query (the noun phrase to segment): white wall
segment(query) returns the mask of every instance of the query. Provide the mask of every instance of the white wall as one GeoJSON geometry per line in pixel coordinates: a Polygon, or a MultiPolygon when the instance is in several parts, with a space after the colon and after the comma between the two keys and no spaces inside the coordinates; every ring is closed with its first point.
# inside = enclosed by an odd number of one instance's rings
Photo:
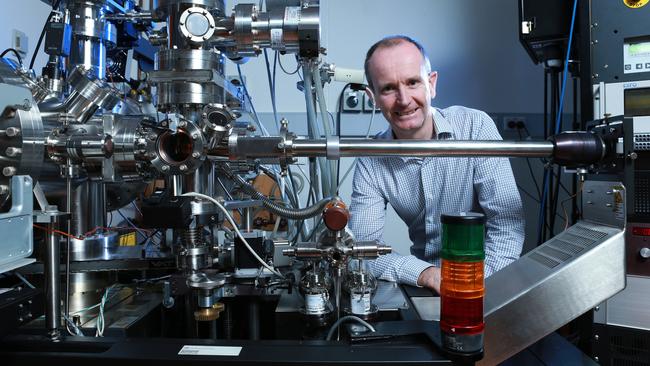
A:
{"type": "MultiPolygon", "coordinates": [[[[16,29],[25,33],[28,38],[28,51],[27,55],[23,57],[25,65],[28,65],[42,29],[51,8],[46,4],[39,0],[28,0],[20,1],[11,0],[2,2],[2,10],[0,13],[0,51],[12,47],[12,30],[16,29]]],[[[35,68],[40,74],[40,69],[44,66],[47,60],[47,55],[42,52],[42,46],[41,51],[37,57],[35,64],[35,68]]]]}

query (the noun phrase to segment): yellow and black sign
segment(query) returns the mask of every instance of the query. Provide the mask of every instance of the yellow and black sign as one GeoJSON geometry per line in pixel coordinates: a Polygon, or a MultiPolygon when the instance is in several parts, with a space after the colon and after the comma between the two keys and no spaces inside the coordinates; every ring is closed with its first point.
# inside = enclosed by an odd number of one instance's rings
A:
{"type": "Polygon", "coordinates": [[[623,0],[624,3],[627,7],[632,8],[634,9],[643,7],[643,6],[647,5],[650,0],[623,0]]]}

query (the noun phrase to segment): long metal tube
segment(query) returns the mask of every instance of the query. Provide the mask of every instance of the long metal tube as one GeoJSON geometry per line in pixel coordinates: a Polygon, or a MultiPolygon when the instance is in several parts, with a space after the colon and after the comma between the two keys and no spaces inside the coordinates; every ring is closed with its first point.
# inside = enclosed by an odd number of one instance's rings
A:
{"type": "MultiPolygon", "coordinates": [[[[379,156],[435,156],[440,157],[449,156],[460,157],[464,156],[517,157],[549,157],[553,153],[554,145],[549,141],[532,142],[528,141],[505,141],[497,140],[477,141],[439,140],[394,140],[340,139],[338,153],[342,157],[379,156]]],[[[292,152],[294,156],[327,156],[327,141],[322,139],[315,140],[293,140],[292,152]]]]}
{"type": "Polygon", "coordinates": [[[56,227],[56,223],[52,223],[48,225],[48,231],[46,249],[45,273],[46,285],[46,327],[48,334],[52,340],[57,340],[61,337],[59,332],[61,315],[60,279],[60,247],[59,236],[55,231],[56,227]]]}
{"type": "MultiPolygon", "coordinates": [[[[70,283],[71,275],[70,271],[71,249],[71,239],[70,236],[66,237],[66,251],[65,284],[65,299],[64,306],[65,304],[64,312],[65,316],[69,319],[70,311],[70,306],[69,302],[70,298],[70,283]]],[[[71,213],[72,203],[72,182],[71,178],[69,174],[67,174],[66,179],[66,212],[71,213]]],[[[71,215],[67,221],[67,232],[70,233],[72,226],[72,220],[71,215]]],[[[66,329],[69,334],[73,334],[70,329],[66,320],[66,329]]],[[[65,166],[70,167],[70,162],[68,159],[68,164],[65,166]]]]}

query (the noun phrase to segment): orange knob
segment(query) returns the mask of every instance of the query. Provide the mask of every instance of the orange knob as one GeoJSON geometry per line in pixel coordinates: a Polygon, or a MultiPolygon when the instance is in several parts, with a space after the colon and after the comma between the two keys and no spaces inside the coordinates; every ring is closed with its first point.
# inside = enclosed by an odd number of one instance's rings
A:
{"type": "Polygon", "coordinates": [[[350,215],[345,204],[341,201],[336,200],[331,202],[326,205],[323,213],[323,217],[325,225],[332,231],[337,231],[341,230],[345,228],[349,220],[350,215]]]}

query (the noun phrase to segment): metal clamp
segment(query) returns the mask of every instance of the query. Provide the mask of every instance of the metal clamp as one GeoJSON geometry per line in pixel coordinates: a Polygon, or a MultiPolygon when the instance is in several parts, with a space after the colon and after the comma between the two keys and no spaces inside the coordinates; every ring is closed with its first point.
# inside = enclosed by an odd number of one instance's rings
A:
{"type": "Polygon", "coordinates": [[[340,141],[338,136],[330,136],[327,138],[326,145],[326,155],[328,160],[339,160],[340,158],[340,141]]]}

